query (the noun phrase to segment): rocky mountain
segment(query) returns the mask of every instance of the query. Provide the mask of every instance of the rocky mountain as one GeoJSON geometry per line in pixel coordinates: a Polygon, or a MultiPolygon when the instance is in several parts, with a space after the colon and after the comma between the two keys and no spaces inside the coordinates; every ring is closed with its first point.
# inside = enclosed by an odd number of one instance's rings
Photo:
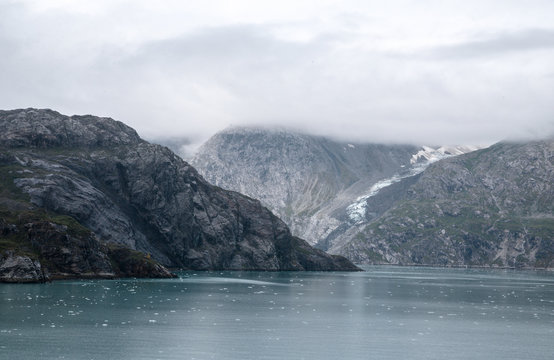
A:
{"type": "Polygon", "coordinates": [[[530,268],[553,268],[554,262],[554,139],[522,143],[501,142],[488,148],[438,162],[432,165],[420,175],[402,180],[385,191],[367,199],[365,205],[368,213],[373,212],[374,216],[346,232],[329,252],[342,254],[357,262],[367,263],[420,264],[455,266],[488,266],[530,268]]]}
{"type": "Polygon", "coordinates": [[[111,119],[88,116],[65,116],[50,110],[25,109],[0,112],[0,219],[2,224],[0,242],[0,275],[5,280],[20,270],[15,264],[23,264],[39,275],[47,267],[49,271],[73,276],[113,274],[136,268],[161,265],[188,269],[297,270],[357,270],[350,262],[339,256],[332,256],[311,247],[305,241],[293,236],[286,225],[254,199],[210,185],[189,165],[168,149],[142,140],[132,128],[111,119]],[[128,263],[116,264],[122,258],[129,259],[128,263]],[[138,257],[143,263],[136,263],[138,257]]]}
{"type": "Polygon", "coordinates": [[[54,216],[43,211],[32,209],[6,211],[4,205],[0,215],[0,282],[43,282],[57,279],[78,278],[150,277],[170,278],[175,276],[164,267],[144,253],[114,244],[105,244],[98,241],[94,234],[76,222],[73,218],[65,216],[54,216]]]}
{"type": "Polygon", "coordinates": [[[208,181],[224,188],[237,191],[259,199],[289,225],[293,233],[325,250],[334,246],[348,230],[366,221],[366,200],[384,188],[421,172],[430,164],[440,159],[470,151],[475,148],[434,148],[403,145],[363,144],[337,141],[326,138],[296,133],[284,130],[234,127],[217,133],[201,147],[191,162],[208,181]]]}

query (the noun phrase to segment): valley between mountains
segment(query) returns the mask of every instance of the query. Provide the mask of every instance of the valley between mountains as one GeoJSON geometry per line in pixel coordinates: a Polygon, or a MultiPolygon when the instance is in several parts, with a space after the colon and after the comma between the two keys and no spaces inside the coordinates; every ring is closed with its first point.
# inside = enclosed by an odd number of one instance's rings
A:
{"type": "Polygon", "coordinates": [[[255,128],[229,128],[215,135],[200,148],[191,162],[208,181],[227,189],[238,191],[259,199],[290,226],[294,234],[333,254],[340,254],[357,263],[378,264],[535,268],[554,268],[554,138],[525,142],[502,142],[480,149],[474,146],[438,147],[351,143],[282,130],[255,128]]]}
{"type": "Polygon", "coordinates": [[[169,269],[303,271],[358,271],[354,264],[378,264],[520,268],[554,268],[554,138],[524,142],[501,142],[485,148],[473,146],[428,146],[352,143],[276,129],[250,128],[230,128],[216,134],[200,148],[189,164],[168,148],[145,141],[131,128],[113,119],[93,116],[66,116],[49,109],[20,109],[0,112],[0,282],[42,282],[55,279],[137,277],[174,277],[169,269]]]}

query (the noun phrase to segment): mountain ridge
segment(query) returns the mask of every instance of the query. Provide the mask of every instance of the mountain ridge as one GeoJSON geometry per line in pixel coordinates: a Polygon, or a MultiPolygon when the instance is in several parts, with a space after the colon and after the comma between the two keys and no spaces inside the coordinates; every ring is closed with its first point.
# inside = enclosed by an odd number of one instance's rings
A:
{"type": "Polygon", "coordinates": [[[189,165],[168,149],[142,140],[132,128],[111,119],[88,116],[65,116],[51,110],[24,109],[0,112],[0,126],[7,130],[0,135],[0,148],[2,152],[1,170],[10,181],[4,182],[0,204],[12,212],[20,212],[22,208],[29,207],[71,217],[93,233],[99,240],[146,253],[166,266],[203,270],[213,269],[260,270],[357,270],[346,259],[331,256],[312,248],[302,240],[291,235],[286,225],[254,199],[210,185],[189,165]],[[17,191],[21,192],[19,198],[13,194],[17,191]]]}
{"type": "Polygon", "coordinates": [[[330,253],[341,253],[360,263],[392,263],[408,265],[419,264],[461,266],[486,266],[528,268],[554,268],[554,190],[552,186],[554,175],[554,140],[543,140],[524,143],[512,142],[500,142],[488,148],[438,162],[432,165],[379,217],[352,231],[340,245],[332,249],[330,253]]]}
{"type": "Polygon", "coordinates": [[[411,176],[413,170],[421,171],[429,164],[439,158],[451,156],[450,152],[464,152],[454,147],[444,148],[423,148],[412,145],[396,145],[343,142],[323,137],[297,133],[284,129],[272,129],[252,127],[232,127],[219,132],[201,146],[191,162],[207,180],[223,188],[236,190],[259,199],[289,225],[294,233],[325,250],[332,246],[336,233],[344,230],[363,218],[363,206],[359,209],[354,208],[357,202],[363,205],[363,200],[379,182],[392,179],[392,183],[407,175],[411,176]],[[353,218],[360,211],[360,219],[353,218]]]}
{"type": "MultiPolygon", "coordinates": [[[[465,146],[400,148],[400,161],[389,161],[387,166],[369,166],[366,174],[358,168],[360,176],[344,177],[340,186],[325,186],[325,181],[350,173],[347,161],[338,162],[344,167],[336,167],[331,159],[343,159],[343,154],[358,149],[363,145],[336,142],[334,147],[327,146],[332,140],[279,130],[243,129],[228,129],[219,133],[203,145],[193,162],[210,181],[227,188],[238,189],[259,198],[283,218],[297,234],[312,233],[312,243],[318,240],[317,246],[334,254],[341,254],[358,263],[451,266],[483,266],[533,268],[551,268],[554,209],[552,143],[552,137],[541,141],[504,141],[483,149],[465,146]],[[308,205],[304,209],[294,202],[294,196],[304,197],[308,205]],[[328,173],[321,181],[321,168],[328,173]],[[326,197],[317,197],[324,192],[326,197]],[[272,174],[268,181],[266,174],[272,174]]],[[[373,165],[379,165],[382,153],[375,146],[364,148],[364,156],[369,157],[373,165]]],[[[368,160],[362,157],[354,166],[368,160]]]]}

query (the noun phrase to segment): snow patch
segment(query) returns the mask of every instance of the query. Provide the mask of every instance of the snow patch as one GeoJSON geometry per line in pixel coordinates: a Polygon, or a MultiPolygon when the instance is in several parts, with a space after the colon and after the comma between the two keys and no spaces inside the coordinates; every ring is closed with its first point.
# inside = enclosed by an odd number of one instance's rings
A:
{"type": "Polygon", "coordinates": [[[427,167],[433,163],[446,158],[463,154],[474,151],[481,147],[475,146],[442,146],[438,148],[434,148],[426,146],[422,146],[421,150],[411,156],[410,162],[411,166],[405,169],[402,165],[403,170],[399,173],[392,176],[392,177],[381,180],[371,186],[367,193],[357,198],[355,202],[348,206],[346,210],[349,217],[354,223],[360,223],[364,221],[367,209],[367,201],[370,197],[374,196],[382,189],[400,181],[405,178],[417,175],[423,172],[427,167]]]}
{"type": "Polygon", "coordinates": [[[432,163],[447,157],[459,155],[474,151],[481,147],[475,146],[442,146],[438,148],[434,148],[426,146],[423,146],[420,151],[411,156],[410,163],[413,164],[420,162],[427,162],[432,163]]]}

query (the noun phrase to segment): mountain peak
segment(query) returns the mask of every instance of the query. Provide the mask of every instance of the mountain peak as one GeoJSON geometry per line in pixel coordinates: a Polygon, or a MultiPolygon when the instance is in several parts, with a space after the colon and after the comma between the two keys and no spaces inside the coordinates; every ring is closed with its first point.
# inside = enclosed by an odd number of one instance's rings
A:
{"type": "Polygon", "coordinates": [[[0,111],[0,127],[4,130],[0,135],[0,145],[7,147],[32,147],[36,148],[69,147],[85,147],[126,145],[143,142],[135,130],[120,122],[106,117],[98,117],[90,115],[79,115],[67,116],[49,109],[42,109],[29,108],[4,111],[0,111]]]}

